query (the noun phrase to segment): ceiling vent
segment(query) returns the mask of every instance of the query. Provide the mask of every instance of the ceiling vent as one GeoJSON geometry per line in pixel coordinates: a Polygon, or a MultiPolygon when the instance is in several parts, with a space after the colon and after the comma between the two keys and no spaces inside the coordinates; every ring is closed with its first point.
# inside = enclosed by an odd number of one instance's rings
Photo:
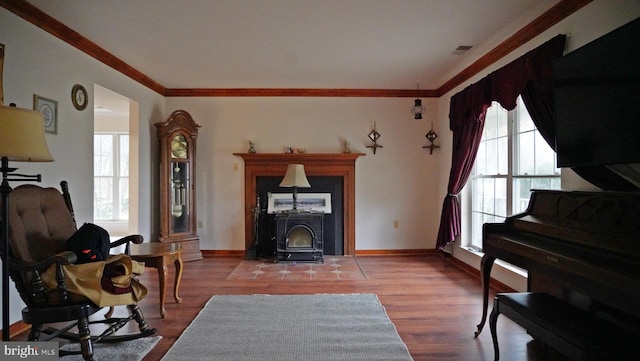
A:
{"type": "Polygon", "coordinates": [[[474,46],[464,45],[459,45],[452,54],[457,55],[462,55],[472,48],[474,46]]]}

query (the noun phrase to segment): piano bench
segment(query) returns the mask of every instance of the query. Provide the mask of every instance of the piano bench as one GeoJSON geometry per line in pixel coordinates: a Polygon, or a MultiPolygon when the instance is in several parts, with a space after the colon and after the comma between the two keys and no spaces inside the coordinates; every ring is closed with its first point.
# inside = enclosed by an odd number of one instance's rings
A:
{"type": "Polygon", "coordinates": [[[503,314],[527,330],[530,335],[559,352],[571,360],[612,360],[627,359],[628,337],[623,330],[614,325],[596,318],[592,315],[548,294],[542,293],[498,293],[494,300],[494,305],[489,319],[495,354],[495,361],[499,360],[499,351],[496,330],[496,325],[499,314],[503,314]]]}

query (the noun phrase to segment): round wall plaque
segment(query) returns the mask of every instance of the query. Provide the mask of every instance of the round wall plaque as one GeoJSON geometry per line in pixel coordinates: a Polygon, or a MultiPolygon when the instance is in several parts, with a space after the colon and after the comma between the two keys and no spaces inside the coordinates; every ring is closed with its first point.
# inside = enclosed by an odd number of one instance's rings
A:
{"type": "Polygon", "coordinates": [[[87,107],[88,101],[88,94],[86,90],[82,85],[77,84],[73,86],[71,95],[72,97],[72,102],[74,106],[77,110],[83,110],[87,107]]]}

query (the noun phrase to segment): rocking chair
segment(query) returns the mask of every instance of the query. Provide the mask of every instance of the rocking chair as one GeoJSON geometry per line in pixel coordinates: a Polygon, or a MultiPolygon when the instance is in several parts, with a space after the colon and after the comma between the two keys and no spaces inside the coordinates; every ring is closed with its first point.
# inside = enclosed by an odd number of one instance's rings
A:
{"type": "MultiPolygon", "coordinates": [[[[130,316],[121,318],[112,318],[114,304],[110,304],[111,308],[103,318],[96,317],[94,321],[88,318],[104,307],[89,299],[86,295],[74,293],[67,286],[72,280],[65,276],[67,268],[76,263],[78,256],[73,251],[65,251],[65,243],[77,230],[67,182],[61,182],[62,193],[54,188],[44,188],[29,184],[16,187],[9,195],[9,273],[26,307],[22,311],[22,322],[32,325],[28,341],[47,341],[57,337],[80,343],[80,351],[59,351],[60,356],[79,354],[87,361],[93,361],[93,344],[99,342],[119,342],[152,335],[157,331],[148,327],[132,293],[128,294],[132,302],[119,304],[127,306],[130,316]],[[139,332],[123,335],[114,334],[133,319],[138,323],[139,332]],[[92,335],[88,326],[95,323],[105,323],[104,330],[100,335],[92,335]],[[54,287],[47,287],[46,273],[53,274],[54,287]],[[50,327],[42,328],[46,324],[65,324],[71,322],[71,324],[58,329],[50,327]],[[76,326],[77,333],[70,332],[76,326]]],[[[111,248],[124,245],[124,253],[129,254],[129,243],[143,243],[143,238],[139,235],[130,235],[110,244],[111,248]]],[[[102,282],[106,279],[103,273],[102,282]]]]}

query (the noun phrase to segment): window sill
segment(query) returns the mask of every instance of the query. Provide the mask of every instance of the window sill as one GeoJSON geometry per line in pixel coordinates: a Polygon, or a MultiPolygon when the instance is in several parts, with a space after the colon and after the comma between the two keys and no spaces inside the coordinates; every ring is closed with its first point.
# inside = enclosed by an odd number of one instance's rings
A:
{"type": "MultiPolygon", "coordinates": [[[[498,259],[495,262],[491,274],[492,278],[512,288],[517,291],[522,292],[527,291],[527,279],[528,275],[527,271],[523,269],[498,259]]],[[[480,261],[484,253],[471,247],[455,246],[453,256],[459,260],[473,267],[478,270],[480,270],[480,261]]]]}
{"type": "MultiPolygon", "coordinates": [[[[499,265],[504,268],[521,276],[526,278],[528,277],[528,273],[526,270],[496,258],[495,264],[499,265]]],[[[485,254],[475,246],[468,246],[466,247],[461,247],[481,258],[485,254]]]]}

